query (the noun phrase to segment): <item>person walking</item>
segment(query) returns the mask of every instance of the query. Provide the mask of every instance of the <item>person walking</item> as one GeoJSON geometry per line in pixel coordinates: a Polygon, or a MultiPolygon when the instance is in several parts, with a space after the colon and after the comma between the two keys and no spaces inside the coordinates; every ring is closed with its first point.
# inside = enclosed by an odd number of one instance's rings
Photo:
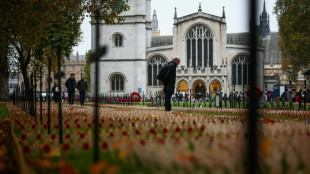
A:
{"type": "Polygon", "coordinates": [[[85,95],[86,90],[87,92],[88,86],[86,81],[85,81],[83,76],[81,76],[81,80],[79,81],[78,82],[77,89],[79,90],[80,96],[80,104],[83,105],[84,105],[85,95]]]}
{"type": "Polygon", "coordinates": [[[60,99],[60,90],[58,85],[57,82],[55,82],[53,88],[52,87],[53,98],[56,104],[60,99]]]}
{"type": "Polygon", "coordinates": [[[77,87],[75,77],[74,79],[74,74],[71,74],[69,80],[68,78],[65,84],[66,87],[68,92],[69,104],[73,105],[74,103],[75,88],[77,87]]]}
{"type": "Polygon", "coordinates": [[[157,77],[157,79],[163,82],[165,95],[165,110],[167,111],[171,111],[171,98],[174,92],[176,79],[176,68],[179,64],[180,63],[180,59],[179,57],[175,57],[172,61],[168,62],[168,64],[164,66],[160,72],[157,77]]]}

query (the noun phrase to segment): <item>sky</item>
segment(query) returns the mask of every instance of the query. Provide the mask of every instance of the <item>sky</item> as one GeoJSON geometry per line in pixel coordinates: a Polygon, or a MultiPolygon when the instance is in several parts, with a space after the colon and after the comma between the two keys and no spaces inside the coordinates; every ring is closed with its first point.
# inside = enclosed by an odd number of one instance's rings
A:
{"type": "MultiPolygon", "coordinates": [[[[218,16],[222,16],[223,6],[225,7],[226,20],[227,26],[227,33],[249,32],[248,25],[249,21],[248,8],[248,4],[249,0],[152,0],[151,2],[152,16],[154,9],[156,10],[159,27],[161,35],[172,35],[173,19],[174,15],[175,7],[177,8],[177,16],[180,17],[197,12],[199,7],[199,3],[201,3],[201,7],[203,12],[218,16]]],[[[82,33],[82,41],[77,46],[73,48],[73,54],[75,55],[78,50],[79,55],[84,55],[87,50],[91,49],[91,27],[89,22],[91,18],[85,18],[81,27],[82,33]]],[[[266,8],[267,12],[270,16],[270,27],[271,31],[278,31],[278,26],[277,22],[276,17],[273,13],[273,9],[275,5],[276,0],[266,0],[266,8]]],[[[259,15],[263,10],[263,0],[258,0],[258,8],[259,15]]],[[[258,19],[257,22],[258,25],[258,19]]]]}

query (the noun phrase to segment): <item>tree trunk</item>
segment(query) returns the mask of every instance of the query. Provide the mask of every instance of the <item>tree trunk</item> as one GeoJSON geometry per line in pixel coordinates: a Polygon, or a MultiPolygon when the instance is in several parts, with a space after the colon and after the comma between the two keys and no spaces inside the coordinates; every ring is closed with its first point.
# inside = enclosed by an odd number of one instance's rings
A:
{"type": "Polygon", "coordinates": [[[8,68],[8,56],[7,58],[8,50],[8,46],[6,45],[2,45],[0,49],[0,68],[0,101],[7,101],[9,99],[8,94],[9,90],[8,81],[9,77],[8,68]]]}

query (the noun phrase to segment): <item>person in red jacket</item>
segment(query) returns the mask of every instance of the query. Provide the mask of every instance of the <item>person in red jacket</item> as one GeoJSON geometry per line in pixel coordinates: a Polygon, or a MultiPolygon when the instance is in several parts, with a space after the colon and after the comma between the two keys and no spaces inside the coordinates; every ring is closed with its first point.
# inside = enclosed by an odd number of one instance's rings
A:
{"type": "Polygon", "coordinates": [[[301,100],[301,95],[298,91],[296,98],[297,103],[298,101],[299,107],[299,111],[301,108],[301,102],[302,98],[301,100]]]}

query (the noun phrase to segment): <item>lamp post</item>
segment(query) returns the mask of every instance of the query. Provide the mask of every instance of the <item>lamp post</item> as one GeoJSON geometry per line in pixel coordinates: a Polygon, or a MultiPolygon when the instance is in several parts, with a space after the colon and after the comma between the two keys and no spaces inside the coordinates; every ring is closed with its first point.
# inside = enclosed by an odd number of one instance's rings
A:
{"type": "Polygon", "coordinates": [[[310,69],[304,73],[304,90],[303,88],[304,94],[304,109],[306,112],[307,108],[306,110],[307,105],[306,107],[307,99],[307,86],[306,82],[310,74],[310,69]]]}
{"type": "Polygon", "coordinates": [[[288,90],[289,94],[288,92],[288,98],[290,110],[292,107],[292,85],[291,76],[292,72],[290,71],[288,71],[289,77],[289,86],[288,90]]]}

